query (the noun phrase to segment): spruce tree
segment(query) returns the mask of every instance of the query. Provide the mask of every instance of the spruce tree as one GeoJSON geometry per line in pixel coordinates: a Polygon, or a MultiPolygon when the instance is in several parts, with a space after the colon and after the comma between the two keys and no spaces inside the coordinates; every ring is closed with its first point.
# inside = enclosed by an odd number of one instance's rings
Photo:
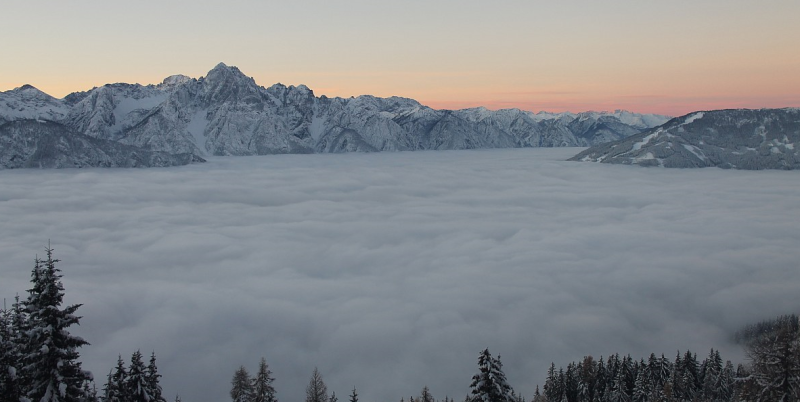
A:
{"type": "Polygon", "coordinates": [[[11,373],[16,369],[11,368],[15,365],[14,352],[14,344],[10,312],[4,308],[0,313],[0,402],[17,402],[12,394],[13,383],[11,373]]]}
{"type": "Polygon", "coordinates": [[[79,324],[80,317],[73,315],[81,305],[79,304],[61,308],[64,294],[60,271],[55,265],[59,260],[53,259],[53,249],[47,247],[45,260],[36,259],[32,275],[32,285],[25,306],[30,328],[25,334],[26,348],[23,360],[24,364],[23,368],[27,390],[26,397],[33,402],[81,402],[87,398],[83,383],[91,380],[91,373],[82,370],[77,349],[89,343],[78,337],[70,335],[67,329],[73,325],[79,324]]]}
{"type": "Polygon", "coordinates": [[[8,357],[9,361],[9,365],[7,368],[8,378],[7,376],[6,390],[2,397],[4,401],[13,402],[18,402],[24,395],[27,388],[27,383],[23,363],[24,354],[27,347],[27,339],[26,335],[29,328],[29,320],[23,304],[20,300],[19,295],[16,295],[10,312],[8,318],[10,326],[10,332],[9,336],[10,348],[8,357]]]}
{"type": "Polygon", "coordinates": [[[350,395],[349,402],[358,402],[358,396],[355,385],[354,387],[351,394],[350,395]]]}
{"type": "Polygon", "coordinates": [[[548,400],[553,401],[560,400],[561,394],[557,376],[556,372],[555,363],[551,361],[551,366],[548,368],[547,375],[543,388],[544,388],[544,395],[548,400]]]}
{"type": "Polygon", "coordinates": [[[127,391],[127,371],[125,368],[123,359],[120,355],[115,369],[109,372],[108,379],[104,389],[104,395],[103,402],[125,402],[129,399],[127,391]]]}
{"type": "Polygon", "coordinates": [[[708,358],[703,361],[701,368],[702,387],[701,391],[702,398],[708,400],[717,400],[717,383],[720,379],[723,368],[723,363],[720,354],[712,348],[708,358]]]}
{"type": "Polygon", "coordinates": [[[149,382],[147,376],[146,368],[142,360],[142,353],[138,350],[132,354],[130,366],[129,365],[128,374],[126,384],[126,391],[128,398],[128,402],[150,402],[152,396],[149,382]]]}
{"type": "Polygon", "coordinates": [[[532,402],[546,402],[547,398],[543,395],[540,392],[539,386],[537,385],[535,389],[535,392],[533,397],[532,402]]]}
{"type": "Polygon", "coordinates": [[[745,330],[743,338],[747,356],[752,362],[751,368],[752,378],[758,388],[758,397],[763,400],[786,401],[800,401],[800,320],[797,315],[785,315],[773,320],[769,320],[750,326],[745,330]]]}
{"type": "Polygon", "coordinates": [[[324,382],[321,375],[316,367],[315,367],[308,385],[306,389],[306,402],[329,402],[328,400],[327,387],[324,382]]]}
{"type": "Polygon", "coordinates": [[[146,381],[148,386],[150,398],[150,402],[166,402],[165,398],[162,395],[162,388],[159,384],[161,375],[158,373],[156,363],[156,357],[153,351],[146,371],[146,381]]]}
{"type": "Polygon", "coordinates": [[[249,374],[244,366],[241,366],[235,373],[231,382],[232,387],[230,393],[233,402],[252,402],[253,391],[252,384],[249,374]]]}
{"type": "Polygon", "coordinates": [[[253,402],[277,402],[276,392],[272,384],[274,380],[264,357],[262,357],[260,361],[259,368],[255,378],[253,380],[253,402]]]}
{"type": "Polygon", "coordinates": [[[683,368],[682,373],[683,377],[682,384],[683,397],[688,400],[692,400],[699,396],[701,384],[699,380],[699,366],[696,355],[687,350],[683,358],[683,368]]]}
{"type": "Polygon", "coordinates": [[[435,402],[435,400],[428,387],[424,386],[418,399],[419,402],[435,402]]]}
{"type": "Polygon", "coordinates": [[[499,355],[496,359],[492,357],[487,348],[480,353],[478,362],[479,368],[479,372],[473,376],[471,386],[470,384],[471,392],[469,398],[471,402],[511,402],[511,388],[507,383],[505,375],[502,370],[502,365],[499,355]]]}

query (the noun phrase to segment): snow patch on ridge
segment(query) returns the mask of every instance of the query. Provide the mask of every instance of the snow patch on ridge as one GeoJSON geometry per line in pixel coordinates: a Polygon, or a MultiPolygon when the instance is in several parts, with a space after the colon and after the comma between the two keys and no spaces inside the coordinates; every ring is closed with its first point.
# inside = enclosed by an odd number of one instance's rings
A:
{"type": "Polygon", "coordinates": [[[312,115],[312,120],[309,126],[309,131],[312,138],[315,142],[318,142],[323,133],[324,127],[324,119],[315,112],[313,116],[312,115]]]}
{"type": "Polygon", "coordinates": [[[658,130],[644,137],[641,142],[634,143],[631,149],[631,151],[637,151],[641,149],[642,147],[648,143],[654,138],[659,135],[662,131],[663,130],[659,129],[658,130]]]}
{"type": "Polygon", "coordinates": [[[683,124],[689,124],[703,117],[704,116],[704,112],[698,112],[686,118],[686,119],[683,124]]]}
{"type": "Polygon", "coordinates": [[[701,160],[705,162],[708,162],[707,158],[702,151],[698,148],[692,145],[688,144],[682,144],[683,147],[694,155],[701,160]]]}
{"type": "Polygon", "coordinates": [[[125,118],[132,112],[139,110],[150,110],[158,106],[166,100],[167,94],[165,93],[161,93],[159,94],[138,99],[123,96],[114,109],[113,115],[114,114],[115,123],[109,130],[113,133],[118,132],[124,128],[125,118]]]}
{"type": "Polygon", "coordinates": [[[206,144],[205,130],[208,124],[208,120],[206,119],[207,111],[205,110],[198,110],[191,118],[187,126],[187,130],[192,137],[200,155],[207,155],[206,144]]]}

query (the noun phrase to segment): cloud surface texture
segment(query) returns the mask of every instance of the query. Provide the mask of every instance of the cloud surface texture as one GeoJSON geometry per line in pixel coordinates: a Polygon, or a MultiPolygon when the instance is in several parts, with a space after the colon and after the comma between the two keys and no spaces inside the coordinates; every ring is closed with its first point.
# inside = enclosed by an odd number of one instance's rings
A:
{"type": "Polygon", "coordinates": [[[739,347],[730,343],[730,334],[746,323],[800,310],[800,229],[800,176],[799,172],[653,169],[565,162],[577,149],[513,149],[499,150],[211,158],[208,163],[175,168],[34,170],[0,171],[0,294],[10,302],[16,292],[25,297],[33,261],[50,239],[63,272],[67,303],[81,303],[82,324],[71,331],[92,343],[82,349],[82,360],[101,386],[120,353],[127,362],[132,351],[156,352],[167,400],[179,393],[185,402],[228,401],[231,377],[241,364],[254,374],[261,356],[267,357],[281,401],[301,401],[314,367],[318,367],[329,388],[343,401],[355,385],[363,401],[395,402],[416,394],[427,384],[436,398],[464,398],[482,348],[501,355],[510,384],[529,399],[552,361],[559,367],[588,355],[631,354],[635,360],[655,351],[673,358],[678,350],[692,349],[702,360],[712,347],[720,349],[725,359],[744,361],[739,347]]]}

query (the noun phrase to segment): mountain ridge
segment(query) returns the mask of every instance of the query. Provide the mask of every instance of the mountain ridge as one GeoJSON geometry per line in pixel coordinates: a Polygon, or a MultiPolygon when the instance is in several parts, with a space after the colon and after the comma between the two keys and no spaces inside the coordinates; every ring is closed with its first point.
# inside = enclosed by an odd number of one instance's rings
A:
{"type": "Polygon", "coordinates": [[[145,151],[178,154],[192,153],[200,158],[207,155],[260,155],[286,153],[364,152],[451,149],[573,146],[589,146],[626,137],[669,120],[666,116],[638,114],[629,112],[535,113],[518,109],[489,110],[485,108],[453,110],[435,110],[410,98],[364,95],[348,98],[317,96],[306,85],[288,86],[279,83],[262,87],[236,67],[219,63],[203,77],[196,78],[180,75],[167,76],[161,83],[147,85],[119,83],[109,84],[56,99],[29,85],[0,93],[0,124],[17,120],[44,120],[61,124],[74,133],[140,148],[145,151]]]}
{"type": "Polygon", "coordinates": [[[752,170],[769,169],[782,169],[787,170],[800,169],[800,108],[782,108],[778,109],[725,109],[693,112],[670,120],[664,124],[623,139],[591,147],[570,159],[576,161],[668,167],[715,167],[752,170]]]}

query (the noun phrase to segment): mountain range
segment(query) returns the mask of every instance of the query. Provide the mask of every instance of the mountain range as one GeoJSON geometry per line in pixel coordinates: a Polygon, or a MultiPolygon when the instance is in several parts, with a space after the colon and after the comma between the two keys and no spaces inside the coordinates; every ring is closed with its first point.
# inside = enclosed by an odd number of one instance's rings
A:
{"type": "Polygon", "coordinates": [[[237,68],[220,63],[205,76],[197,79],[179,75],[168,77],[158,85],[109,84],[57,99],[27,84],[0,94],[0,167],[167,166],[202,161],[206,155],[262,155],[269,154],[471,149],[484,148],[590,146],[623,139],[667,122],[670,117],[627,112],[535,113],[514,109],[493,111],[483,108],[456,110],[435,110],[411,99],[398,97],[381,98],[368,95],[347,98],[316,96],[309,87],[277,84],[267,87],[260,86],[237,68]]]}
{"type": "Polygon", "coordinates": [[[591,147],[570,159],[578,161],[669,167],[713,167],[755,170],[766,169],[800,169],[800,109],[795,108],[779,109],[736,109],[695,112],[673,119],[662,125],[623,139],[591,147]]]}

